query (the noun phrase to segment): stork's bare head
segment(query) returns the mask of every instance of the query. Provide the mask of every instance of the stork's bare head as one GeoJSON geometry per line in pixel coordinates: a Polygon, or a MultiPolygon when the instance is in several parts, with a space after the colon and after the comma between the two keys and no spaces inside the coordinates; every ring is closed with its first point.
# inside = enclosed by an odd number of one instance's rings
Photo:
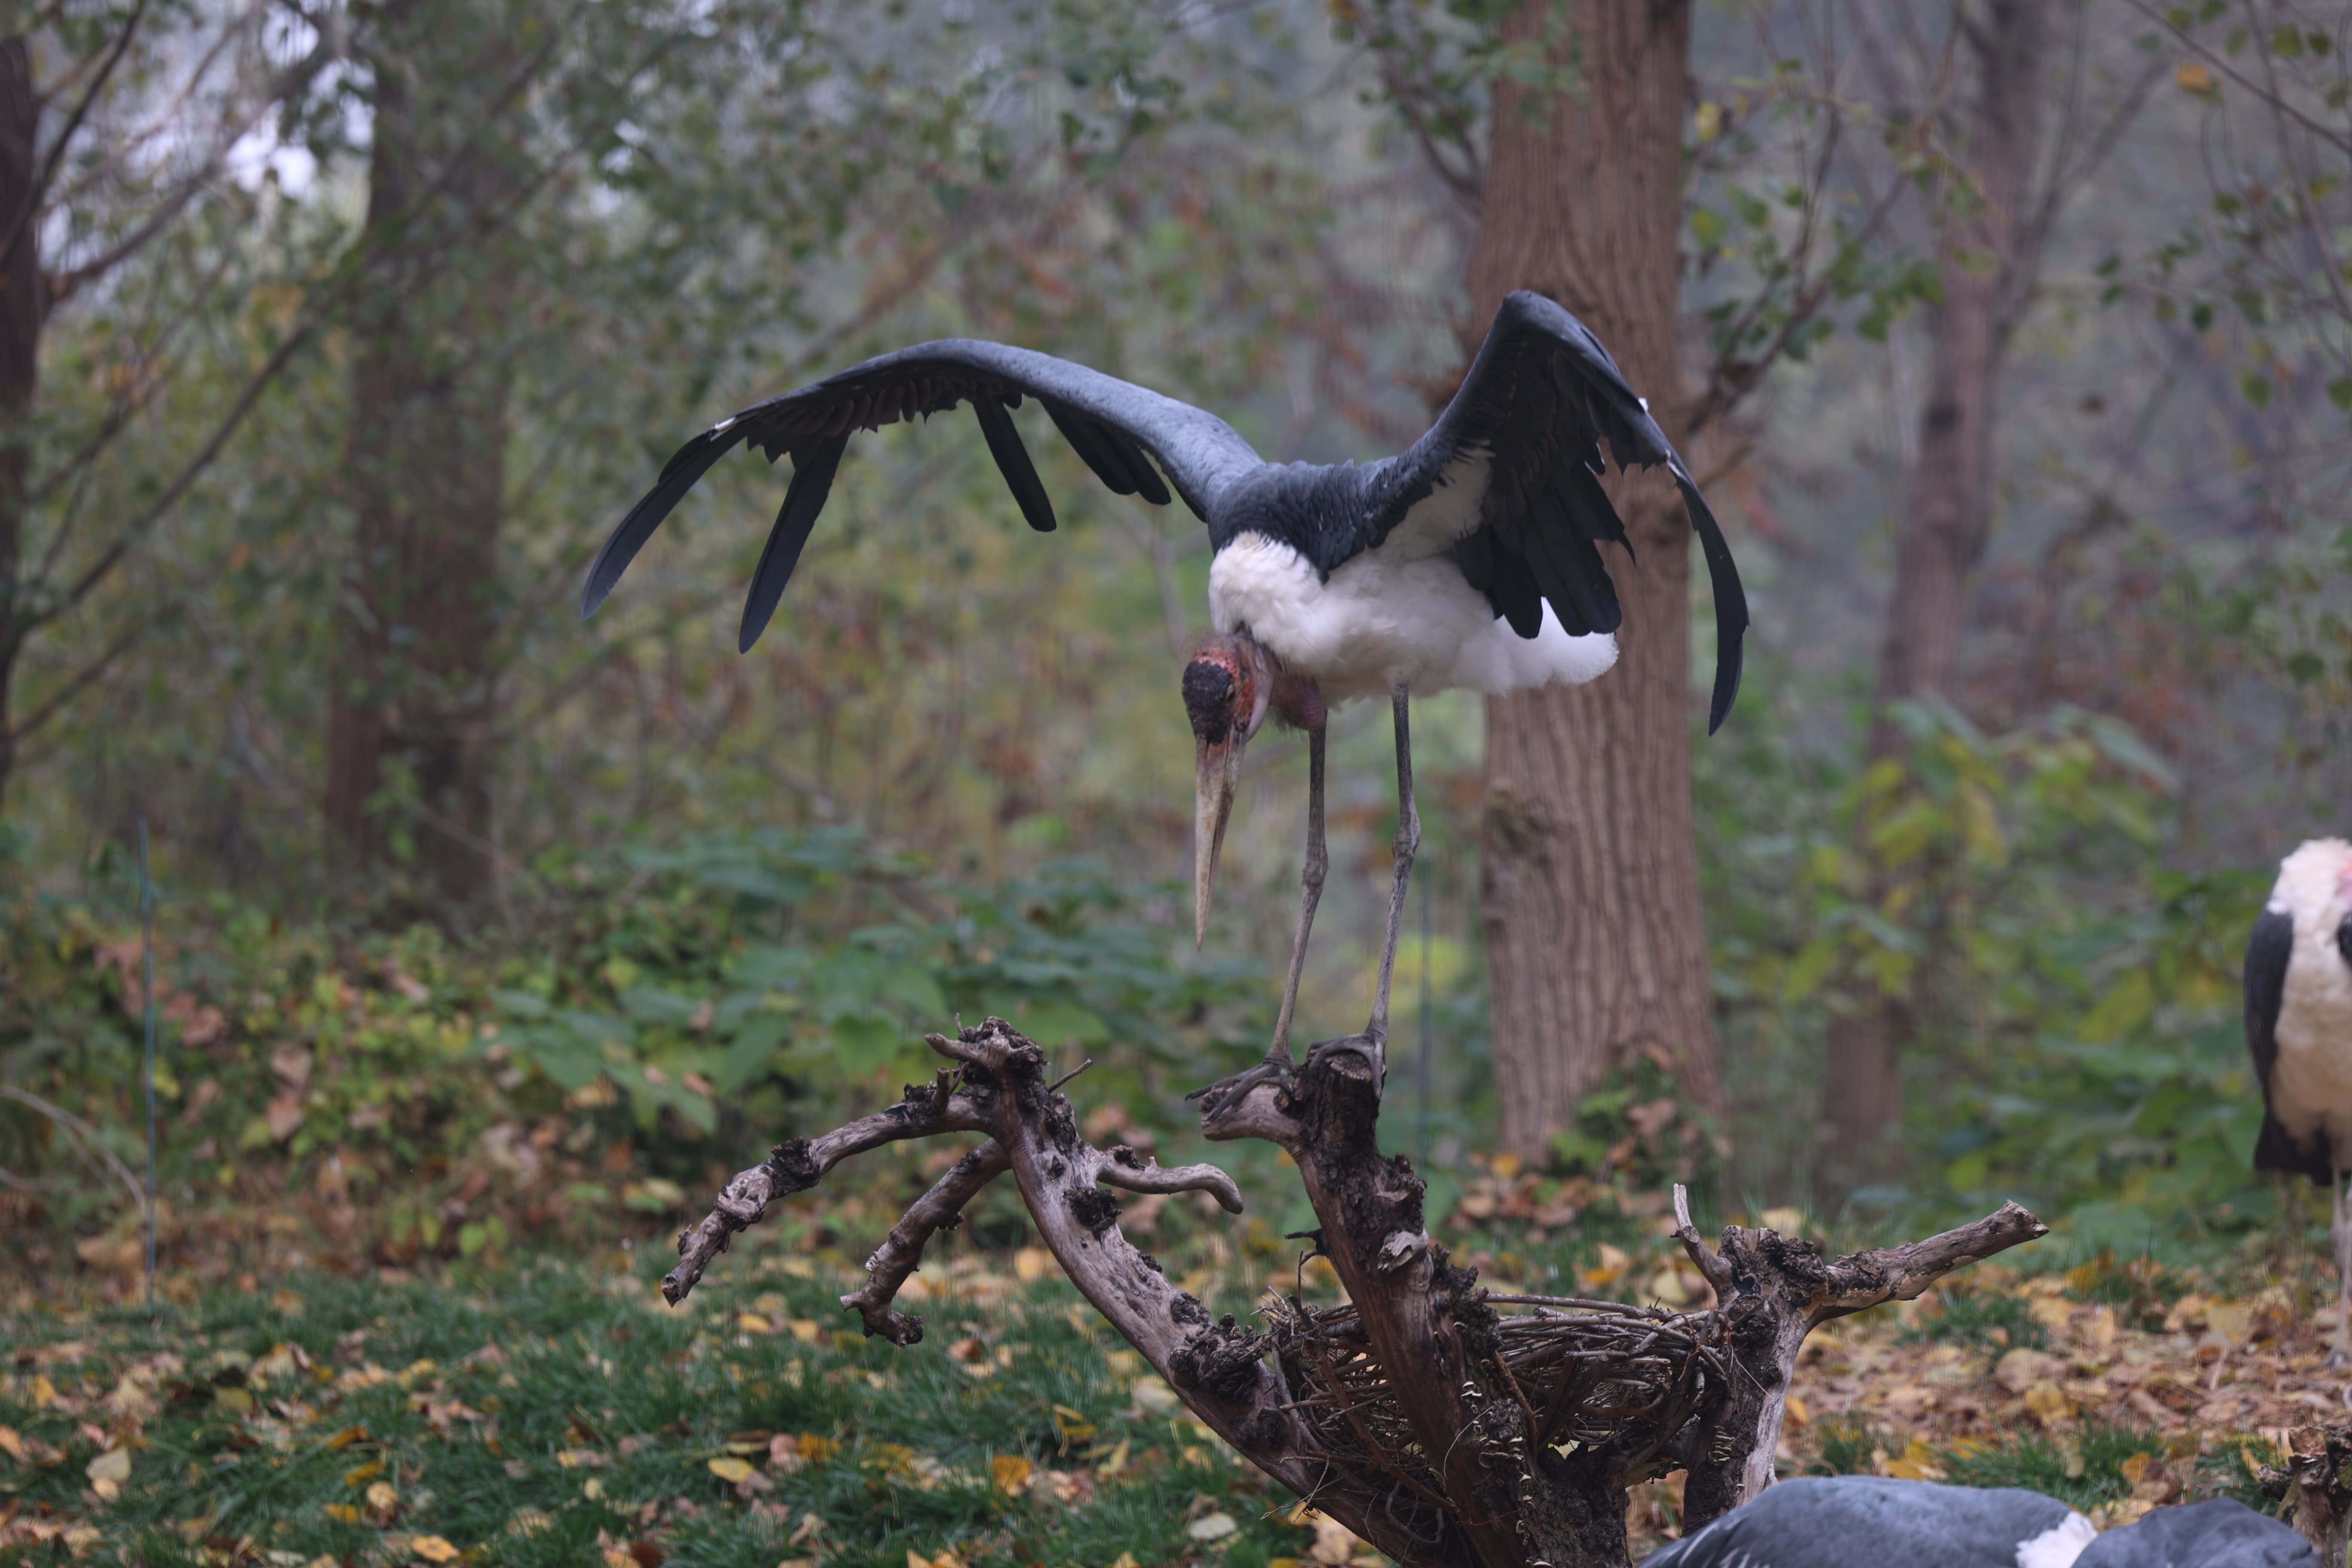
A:
{"type": "Polygon", "coordinates": [[[1274,691],[1275,673],[1264,649],[1245,635],[1222,634],[1204,641],[1182,672],[1182,694],[1196,742],[1195,896],[1196,945],[1204,940],[1213,875],[1233,803],[1244,748],[1265,720],[1274,691]]]}

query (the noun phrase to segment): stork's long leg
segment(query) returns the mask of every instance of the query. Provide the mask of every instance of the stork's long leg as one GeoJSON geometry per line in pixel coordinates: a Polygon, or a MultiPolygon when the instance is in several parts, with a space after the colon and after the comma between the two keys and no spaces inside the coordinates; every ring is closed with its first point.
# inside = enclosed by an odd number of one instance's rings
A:
{"type": "Polygon", "coordinates": [[[2330,1357],[2331,1363],[2340,1367],[2352,1362],[2352,1169],[2335,1169],[2330,1184],[2332,1208],[2331,1237],[2339,1281],[2338,1321],[2330,1357]]]}
{"type": "Polygon", "coordinates": [[[1266,1060],[1289,1066],[1288,1040],[1311,930],[1328,869],[1325,830],[1325,730],[1318,728],[1308,731],[1309,761],[1308,837],[1302,877],[1301,908],[1283,997],[1266,1060]]]}
{"type": "Polygon", "coordinates": [[[1187,1100],[1207,1100],[1206,1110],[1212,1118],[1226,1106],[1236,1106],[1260,1083],[1287,1084],[1296,1066],[1287,1046],[1311,929],[1328,869],[1325,826],[1326,731],[1319,727],[1308,731],[1310,765],[1307,847],[1302,873],[1302,901],[1285,989],[1272,1041],[1260,1064],[1190,1092],[1187,1100]]]}
{"type": "Polygon", "coordinates": [[[1406,684],[1400,683],[1393,689],[1392,699],[1399,795],[1399,827],[1391,847],[1394,865],[1392,890],[1372,1016],[1365,1032],[1375,1043],[1384,1043],[1387,1037],[1391,985],[1409,880],[1420,844],[1421,829],[1414,796],[1408,715],[1409,693],[1406,684]]]}

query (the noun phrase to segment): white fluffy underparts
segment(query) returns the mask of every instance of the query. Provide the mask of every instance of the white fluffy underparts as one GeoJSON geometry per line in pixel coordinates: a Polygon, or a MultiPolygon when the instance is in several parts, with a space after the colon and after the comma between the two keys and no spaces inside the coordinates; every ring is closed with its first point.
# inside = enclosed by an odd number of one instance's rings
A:
{"type": "Polygon", "coordinates": [[[1291,547],[1256,535],[1243,535],[1220,551],[1211,569],[1210,601],[1213,624],[1220,633],[1245,629],[1294,670],[1316,679],[1327,702],[1386,694],[1402,680],[1419,695],[1454,688],[1493,693],[1554,683],[1580,684],[1606,672],[1617,659],[1613,636],[1568,636],[1547,605],[1538,637],[1522,639],[1502,620],[1446,554],[1402,561],[1381,550],[1343,563],[1326,581],[1291,547]]]}
{"type": "Polygon", "coordinates": [[[2352,1165],[2352,973],[2336,942],[2337,929],[2352,908],[2352,843],[2335,838],[2308,841],[2285,858],[2267,907],[2293,915],[2295,938],[2275,1031],[2278,1057],[2271,1079],[2271,1104],[2281,1124],[2298,1142],[2323,1129],[2331,1139],[2338,1169],[2352,1165]]]}

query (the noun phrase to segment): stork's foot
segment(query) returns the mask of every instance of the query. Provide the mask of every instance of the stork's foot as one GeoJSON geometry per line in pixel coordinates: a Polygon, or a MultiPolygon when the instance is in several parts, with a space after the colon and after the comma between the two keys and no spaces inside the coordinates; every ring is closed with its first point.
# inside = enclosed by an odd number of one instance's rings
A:
{"type": "Polygon", "coordinates": [[[1383,1080],[1385,1070],[1384,1032],[1369,1029],[1365,1032],[1319,1042],[1309,1048],[1305,1070],[1311,1070],[1334,1056],[1351,1054],[1360,1056],[1368,1065],[1376,1087],[1383,1080]]]}
{"type": "Polygon", "coordinates": [[[1204,1121],[1213,1121],[1223,1113],[1240,1106],[1255,1088],[1268,1083],[1286,1091],[1294,1079],[1296,1067],[1286,1050],[1278,1054],[1273,1053],[1251,1068],[1222,1079],[1188,1093],[1185,1100],[1201,1103],[1204,1121]]]}

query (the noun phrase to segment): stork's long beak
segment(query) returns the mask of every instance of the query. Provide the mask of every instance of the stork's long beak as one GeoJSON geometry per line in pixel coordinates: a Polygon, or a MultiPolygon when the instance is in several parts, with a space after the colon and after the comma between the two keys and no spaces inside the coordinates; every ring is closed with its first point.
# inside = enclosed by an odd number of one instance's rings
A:
{"type": "Polygon", "coordinates": [[[1213,744],[1197,741],[1197,782],[1195,834],[1195,893],[1196,948],[1204,942],[1213,878],[1234,795],[1247,736],[1236,727],[1226,741],[1213,744]]]}

